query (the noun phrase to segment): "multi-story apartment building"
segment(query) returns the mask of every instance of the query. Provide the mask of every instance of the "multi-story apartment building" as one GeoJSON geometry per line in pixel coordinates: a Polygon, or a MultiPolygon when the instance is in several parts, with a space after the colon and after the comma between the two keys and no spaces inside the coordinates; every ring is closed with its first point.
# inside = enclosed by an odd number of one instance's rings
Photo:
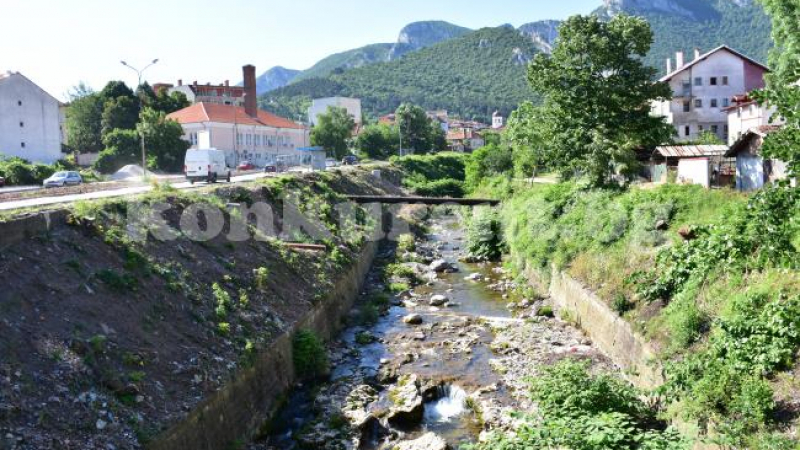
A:
{"type": "Polygon", "coordinates": [[[26,77],[18,72],[0,72],[0,154],[7,156],[17,156],[33,162],[52,163],[62,158],[63,118],[60,102],[26,77]]]}
{"type": "Polygon", "coordinates": [[[182,124],[186,139],[192,144],[192,148],[197,148],[200,143],[198,137],[201,132],[205,133],[211,147],[225,151],[227,164],[233,167],[245,160],[259,166],[275,163],[279,157],[298,156],[299,149],[309,145],[309,133],[307,128],[291,120],[283,118],[257,108],[255,73],[253,66],[245,66],[243,106],[210,102],[200,102],[173,113],[167,117],[182,124]]]}
{"type": "MultiPolygon", "coordinates": [[[[166,89],[168,93],[179,92],[183,93],[192,104],[203,103],[210,103],[239,106],[243,106],[245,101],[246,91],[244,86],[231,86],[229,80],[225,80],[222,84],[198,84],[197,80],[189,84],[184,84],[182,79],[178,79],[176,85],[165,83],[158,83],[153,85],[153,89],[157,92],[166,89]]],[[[243,73],[245,80],[250,72],[255,76],[255,66],[249,65],[243,66],[243,73]]]]}
{"type": "Polygon", "coordinates": [[[675,128],[678,141],[692,141],[705,132],[710,132],[727,142],[730,134],[727,109],[731,106],[734,97],[764,86],[764,74],[769,71],[766,66],[726,46],[722,46],[702,55],[697,49],[691,62],[685,63],[683,52],[676,52],[676,65],[673,70],[671,58],[667,60],[667,74],[660,81],[669,83],[673,92],[673,99],[669,101],[655,101],[652,106],[652,114],[665,117],[675,128]]]}

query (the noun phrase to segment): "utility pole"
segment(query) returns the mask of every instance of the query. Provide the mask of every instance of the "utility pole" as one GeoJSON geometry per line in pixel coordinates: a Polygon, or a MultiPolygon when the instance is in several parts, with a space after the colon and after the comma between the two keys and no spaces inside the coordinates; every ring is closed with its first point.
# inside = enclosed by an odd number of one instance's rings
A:
{"type": "MultiPolygon", "coordinates": [[[[147,176],[146,153],[145,146],[144,129],[142,128],[140,135],[141,154],[142,158],[143,181],[147,181],[147,176]]],[[[120,61],[122,65],[129,68],[137,73],[138,79],[137,91],[142,85],[142,73],[150,67],[156,64],[160,59],[154,59],[151,63],[144,67],[143,69],[139,70],[128,64],[124,61],[120,61]]],[[[141,96],[139,96],[140,112],[140,118],[144,105],[141,96]]]]}

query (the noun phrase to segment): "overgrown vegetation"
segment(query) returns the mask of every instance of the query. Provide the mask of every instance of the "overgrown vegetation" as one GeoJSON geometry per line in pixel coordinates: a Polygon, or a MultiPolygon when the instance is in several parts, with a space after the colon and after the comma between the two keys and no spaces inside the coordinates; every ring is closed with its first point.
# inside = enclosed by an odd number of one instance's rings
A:
{"type": "Polygon", "coordinates": [[[667,428],[657,419],[654,411],[640,399],[641,393],[628,384],[611,375],[603,374],[596,375],[589,373],[587,363],[565,360],[552,366],[545,367],[541,373],[531,380],[531,399],[537,403],[539,414],[532,416],[522,416],[523,424],[513,436],[495,434],[486,441],[474,447],[478,450],[512,450],[566,448],[574,450],[602,450],[645,449],[673,450],[689,448],[675,430],[667,428]]]}
{"type": "Polygon", "coordinates": [[[326,349],[322,340],[310,330],[300,330],[293,336],[293,361],[296,374],[300,377],[306,379],[313,379],[318,378],[328,373],[329,369],[329,362],[326,349]]]}
{"type": "Polygon", "coordinates": [[[412,190],[418,195],[427,196],[452,197],[456,198],[464,196],[465,165],[470,155],[458,153],[445,152],[431,155],[413,155],[391,158],[392,163],[402,169],[405,175],[403,182],[406,187],[412,190]]]}

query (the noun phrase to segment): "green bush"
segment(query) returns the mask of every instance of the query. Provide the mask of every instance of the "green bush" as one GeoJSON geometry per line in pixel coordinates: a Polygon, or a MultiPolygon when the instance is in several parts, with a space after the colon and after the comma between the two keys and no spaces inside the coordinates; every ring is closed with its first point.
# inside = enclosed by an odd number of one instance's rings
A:
{"type": "Polygon", "coordinates": [[[470,156],[465,154],[448,152],[429,155],[412,155],[401,157],[392,157],[391,162],[405,173],[404,185],[413,190],[417,195],[429,196],[462,197],[464,194],[465,166],[470,156]]]}
{"type": "Polygon", "coordinates": [[[4,177],[7,185],[31,185],[40,184],[58,170],[63,170],[61,165],[57,163],[53,165],[48,165],[37,163],[32,163],[27,160],[17,157],[10,157],[12,158],[0,159],[0,176],[4,177]]]}
{"type": "Polygon", "coordinates": [[[322,340],[309,330],[300,330],[293,336],[293,361],[296,374],[301,378],[306,379],[313,379],[321,377],[328,373],[329,369],[329,362],[326,349],[322,340]]]}
{"type": "Polygon", "coordinates": [[[502,224],[498,215],[497,211],[491,208],[475,208],[468,224],[466,235],[467,249],[470,255],[488,260],[495,261],[500,259],[505,248],[502,235],[502,224]]]}
{"type": "Polygon", "coordinates": [[[506,449],[510,450],[563,448],[576,450],[683,449],[689,448],[676,431],[664,428],[655,415],[640,399],[640,393],[628,384],[608,374],[593,375],[588,372],[588,363],[565,360],[555,365],[544,368],[540,374],[531,380],[531,399],[539,406],[538,415],[534,417],[523,417],[523,424],[513,435],[495,434],[476,446],[477,450],[506,449]]]}

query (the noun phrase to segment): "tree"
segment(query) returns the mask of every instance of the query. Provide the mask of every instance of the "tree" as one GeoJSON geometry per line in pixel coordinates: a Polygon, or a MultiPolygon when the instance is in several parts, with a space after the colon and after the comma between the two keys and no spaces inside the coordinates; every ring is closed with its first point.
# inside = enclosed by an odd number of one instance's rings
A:
{"type": "Polygon", "coordinates": [[[418,154],[428,153],[433,149],[431,121],[427,116],[425,110],[418,106],[410,104],[404,103],[396,111],[396,119],[401,131],[403,149],[409,149],[418,154]]]}
{"type": "Polygon", "coordinates": [[[106,101],[101,118],[101,131],[104,136],[116,129],[134,129],[138,121],[139,111],[139,102],[134,98],[122,96],[106,101]]]}
{"type": "Polygon", "coordinates": [[[511,118],[517,122],[510,133],[512,142],[527,142],[533,146],[527,148],[537,165],[548,160],[564,177],[585,176],[595,185],[607,183],[613,173],[631,173],[636,165],[634,149],[655,146],[669,139],[674,131],[662,118],[650,116],[650,104],[653,100],[671,97],[671,89],[666,83],[653,82],[657,70],[644,65],[641,58],[647,54],[653,41],[653,33],[645,19],[618,14],[606,23],[595,16],[572,16],[559,29],[559,37],[551,55],[540,53],[534,58],[529,68],[528,79],[534,91],[544,97],[542,109],[526,106],[526,112],[533,115],[525,118],[523,112],[511,118]],[[520,124],[527,122],[532,129],[520,129],[520,124]],[[523,136],[514,136],[514,132],[521,132],[523,136]]]}
{"type": "Polygon", "coordinates": [[[785,126],[777,132],[769,134],[765,140],[763,148],[764,156],[785,161],[791,175],[800,177],[800,4],[795,0],[760,0],[773,21],[772,37],[775,45],[770,54],[771,73],[766,76],[767,87],[756,95],[757,100],[768,103],[776,108],[776,116],[784,118],[786,122],[785,126]]]}
{"type": "Polygon", "coordinates": [[[124,97],[135,98],[133,91],[122,81],[111,81],[106,84],[106,86],[101,90],[100,95],[106,100],[111,99],[115,99],[119,97],[124,97]]]}
{"type": "Polygon", "coordinates": [[[145,81],[142,85],[137,88],[136,95],[140,100],[142,104],[155,110],[165,112],[167,115],[191,105],[184,93],[176,91],[168,94],[166,89],[161,89],[157,92],[145,81]]]}
{"type": "Polygon", "coordinates": [[[465,168],[465,183],[468,189],[472,190],[478,187],[483,179],[494,175],[509,174],[513,171],[513,164],[511,147],[495,144],[489,144],[472,152],[471,156],[467,161],[465,168]]]}
{"type": "Polygon", "coordinates": [[[166,118],[165,112],[146,107],[141,113],[140,122],[137,128],[138,133],[144,136],[145,140],[148,159],[147,164],[149,169],[159,170],[169,172],[180,172],[183,166],[185,154],[190,145],[183,137],[184,131],[179,123],[166,118]]]}
{"type": "Polygon", "coordinates": [[[339,159],[344,157],[347,153],[348,147],[348,141],[352,135],[355,124],[353,117],[349,114],[345,108],[331,107],[327,108],[327,112],[319,115],[317,125],[312,128],[311,135],[311,144],[315,146],[320,146],[324,148],[329,156],[339,159]]]}
{"type": "Polygon", "coordinates": [[[141,162],[139,134],[135,130],[129,129],[115,129],[104,136],[103,140],[105,147],[100,153],[93,166],[97,170],[102,173],[112,173],[129,164],[140,164],[141,162]]]}
{"type": "Polygon", "coordinates": [[[66,123],[69,147],[81,152],[88,153],[95,153],[101,151],[104,147],[102,139],[101,124],[103,109],[103,97],[95,93],[91,93],[72,100],[67,110],[66,119],[66,123]]]}
{"type": "Polygon", "coordinates": [[[398,153],[399,139],[397,128],[386,124],[380,124],[367,125],[355,140],[354,146],[363,157],[374,159],[388,159],[389,157],[398,153]]]}

